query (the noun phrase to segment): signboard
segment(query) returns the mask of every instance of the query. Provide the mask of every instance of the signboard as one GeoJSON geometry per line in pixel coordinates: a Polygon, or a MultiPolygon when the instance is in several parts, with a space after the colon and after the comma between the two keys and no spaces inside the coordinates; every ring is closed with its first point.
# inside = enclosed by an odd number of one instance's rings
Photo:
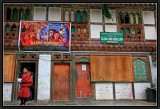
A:
{"type": "Polygon", "coordinates": [[[66,22],[61,22],[43,21],[22,21],[20,22],[19,37],[19,44],[18,44],[20,52],[21,51],[50,51],[55,52],[59,51],[70,52],[70,29],[70,23],[66,22]]]}
{"type": "Polygon", "coordinates": [[[124,40],[123,33],[117,32],[100,32],[100,42],[104,44],[123,44],[124,42],[124,40]]]}
{"type": "Polygon", "coordinates": [[[82,71],[86,71],[86,64],[82,64],[82,71]]]}

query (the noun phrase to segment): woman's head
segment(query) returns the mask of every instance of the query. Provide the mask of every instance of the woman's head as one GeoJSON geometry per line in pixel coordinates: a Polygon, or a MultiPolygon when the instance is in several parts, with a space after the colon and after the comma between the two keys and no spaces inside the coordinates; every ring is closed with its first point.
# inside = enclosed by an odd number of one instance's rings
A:
{"type": "Polygon", "coordinates": [[[23,72],[25,73],[29,71],[28,70],[27,68],[23,68],[23,72]]]}

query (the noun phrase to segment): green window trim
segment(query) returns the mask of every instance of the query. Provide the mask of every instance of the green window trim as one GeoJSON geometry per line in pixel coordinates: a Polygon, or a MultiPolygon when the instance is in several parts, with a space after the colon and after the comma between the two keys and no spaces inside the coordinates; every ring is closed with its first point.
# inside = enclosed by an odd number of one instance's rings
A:
{"type": "Polygon", "coordinates": [[[85,23],[87,22],[87,15],[86,11],[83,11],[82,14],[82,22],[85,23]]]}
{"type": "Polygon", "coordinates": [[[81,20],[81,12],[78,10],[76,13],[76,22],[80,22],[81,20]]]}
{"type": "Polygon", "coordinates": [[[22,9],[20,9],[19,14],[19,20],[23,20],[24,18],[24,10],[22,9]]]}
{"type": "Polygon", "coordinates": [[[11,29],[10,25],[6,25],[5,30],[7,31],[5,32],[10,32],[11,30],[11,29]]]}
{"type": "Polygon", "coordinates": [[[30,10],[28,8],[25,12],[25,20],[30,20],[30,10]]]}
{"type": "Polygon", "coordinates": [[[17,20],[18,10],[15,8],[13,11],[12,21],[13,20],[17,20]]]}

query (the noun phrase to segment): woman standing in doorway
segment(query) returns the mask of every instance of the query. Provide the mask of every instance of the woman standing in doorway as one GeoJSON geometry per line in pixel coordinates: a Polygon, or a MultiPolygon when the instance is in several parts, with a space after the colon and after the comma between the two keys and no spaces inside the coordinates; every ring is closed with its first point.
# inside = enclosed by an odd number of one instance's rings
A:
{"type": "Polygon", "coordinates": [[[23,71],[22,80],[20,84],[20,88],[18,92],[18,97],[20,98],[21,102],[20,106],[21,105],[25,105],[25,104],[27,100],[29,96],[30,98],[30,87],[32,86],[33,82],[32,78],[31,77],[30,73],[27,68],[24,68],[23,71]]]}

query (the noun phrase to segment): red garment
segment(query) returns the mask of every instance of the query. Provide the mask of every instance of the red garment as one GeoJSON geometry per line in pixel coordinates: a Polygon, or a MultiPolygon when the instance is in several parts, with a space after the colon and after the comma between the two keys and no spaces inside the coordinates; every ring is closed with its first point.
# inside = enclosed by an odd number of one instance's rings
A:
{"type": "Polygon", "coordinates": [[[30,72],[27,72],[22,75],[22,80],[20,84],[20,88],[18,92],[18,97],[25,98],[30,97],[30,86],[32,86],[33,82],[33,81],[30,75],[30,72]]]}

